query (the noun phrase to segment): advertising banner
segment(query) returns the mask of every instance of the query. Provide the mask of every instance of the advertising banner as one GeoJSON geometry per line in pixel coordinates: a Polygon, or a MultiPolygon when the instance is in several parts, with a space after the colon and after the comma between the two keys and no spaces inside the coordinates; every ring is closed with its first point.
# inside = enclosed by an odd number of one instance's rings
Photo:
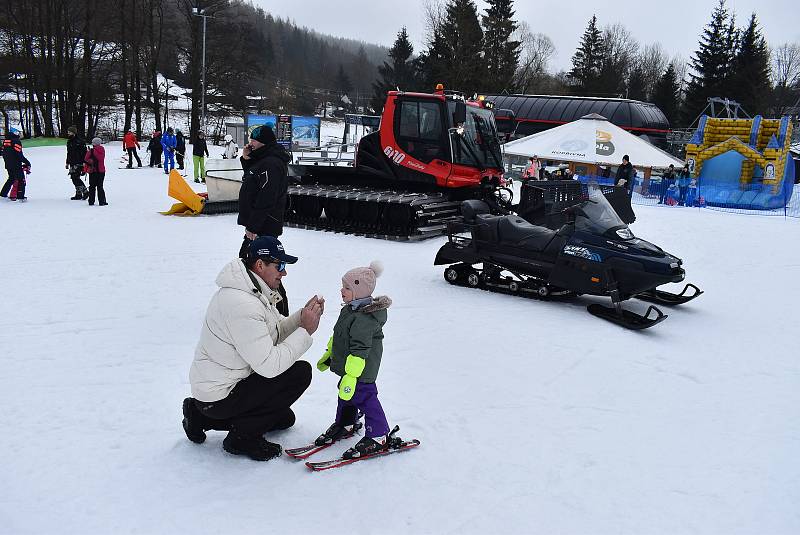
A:
{"type": "Polygon", "coordinates": [[[292,150],[300,150],[320,147],[320,118],[316,117],[292,116],[292,150]]]}

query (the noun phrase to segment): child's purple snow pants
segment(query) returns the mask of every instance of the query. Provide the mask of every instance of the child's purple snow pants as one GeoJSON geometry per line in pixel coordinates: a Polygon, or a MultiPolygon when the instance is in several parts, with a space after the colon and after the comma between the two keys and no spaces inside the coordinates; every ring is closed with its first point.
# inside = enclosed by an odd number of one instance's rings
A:
{"type": "Polygon", "coordinates": [[[362,412],[365,416],[365,436],[371,438],[379,437],[388,434],[389,428],[385,415],[379,400],[377,388],[374,383],[367,383],[357,382],[355,392],[352,398],[347,402],[338,397],[338,402],[336,416],[336,422],[340,422],[342,417],[343,410],[348,406],[353,406],[362,412]]]}

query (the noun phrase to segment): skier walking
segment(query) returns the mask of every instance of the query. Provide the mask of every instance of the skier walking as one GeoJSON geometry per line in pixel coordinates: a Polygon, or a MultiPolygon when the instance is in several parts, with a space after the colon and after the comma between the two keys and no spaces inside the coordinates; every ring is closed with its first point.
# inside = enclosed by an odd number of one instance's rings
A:
{"type": "Polygon", "coordinates": [[[161,130],[155,130],[148,144],[147,152],[150,152],[150,158],[149,167],[160,167],[161,163],[161,154],[162,150],[161,139],[161,130]]]}
{"type": "Polygon", "coordinates": [[[176,146],[175,153],[179,171],[180,170],[184,170],[184,160],[186,148],[186,143],[185,138],[181,130],[178,129],[175,136],[176,140],[176,146]]]}
{"type": "Polygon", "coordinates": [[[200,130],[193,144],[193,168],[194,182],[198,183],[202,182],[205,183],[205,165],[204,158],[209,155],[204,132],[200,130]]]}
{"type": "Polygon", "coordinates": [[[176,138],[172,127],[168,127],[166,133],[161,138],[161,145],[163,149],[164,157],[164,173],[169,174],[170,170],[174,169],[175,165],[176,138]]]}
{"type": "Polygon", "coordinates": [[[141,149],[140,145],[136,136],[130,129],[127,129],[123,138],[123,154],[127,151],[128,157],[128,163],[127,168],[131,170],[134,158],[137,162],[139,168],[143,166],[137,152],[137,148],[141,149]]]}
{"type": "Polygon", "coordinates": [[[84,160],[86,165],[86,169],[89,174],[89,186],[88,205],[94,205],[95,201],[95,193],[97,193],[97,198],[101,207],[107,205],[106,197],[103,185],[106,170],[105,167],[105,151],[102,145],[102,140],[98,137],[94,137],[91,142],[93,147],[86,153],[84,160]]]}
{"type": "Polygon", "coordinates": [[[75,189],[75,195],[69,200],[86,200],[88,197],[88,190],[85,183],[81,177],[84,173],[83,168],[84,162],[84,158],[87,152],[86,143],[77,133],[77,128],[74,126],[70,126],[67,131],[68,139],[66,147],[67,153],[65,165],[75,189]]]}
{"type": "Polygon", "coordinates": [[[2,153],[6,170],[8,174],[8,178],[0,191],[0,197],[8,197],[10,190],[15,184],[17,188],[16,196],[13,195],[8,199],[13,200],[25,201],[25,174],[32,166],[23,153],[23,149],[20,137],[20,131],[14,127],[10,127],[3,142],[3,149],[2,153]]]}
{"type": "Polygon", "coordinates": [[[379,262],[373,261],[369,267],[357,267],[347,272],[342,278],[341,296],[344,303],[325,352],[316,365],[321,372],[329,369],[340,376],[338,401],[335,422],[314,442],[318,446],[334,442],[352,429],[357,422],[357,411],[365,415],[365,436],[356,445],[345,452],[342,458],[351,459],[372,454],[389,448],[390,440],[388,423],[379,399],[376,382],[383,351],[383,327],[387,320],[387,310],[391,304],[391,299],[386,296],[373,297],[377,278],[384,270],[379,262]]]}
{"type": "Polygon", "coordinates": [[[238,146],[233,140],[232,135],[228,134],[224,137],[225,141],[225,145],[223,155],[223,159],[234,159],[238,157],[238,146]]]}

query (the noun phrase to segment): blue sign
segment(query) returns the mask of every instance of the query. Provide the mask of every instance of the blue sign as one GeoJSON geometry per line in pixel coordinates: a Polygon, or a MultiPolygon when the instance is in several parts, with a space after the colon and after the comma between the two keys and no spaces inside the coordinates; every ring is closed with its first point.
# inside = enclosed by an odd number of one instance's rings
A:
{"type": "Polygon", "coordinates": [[[316,117],[292,116],[292,150],[299,150],[311,148],[315,148],[320,146],[320,126],[321,122],[320,118],[316,117]]]}

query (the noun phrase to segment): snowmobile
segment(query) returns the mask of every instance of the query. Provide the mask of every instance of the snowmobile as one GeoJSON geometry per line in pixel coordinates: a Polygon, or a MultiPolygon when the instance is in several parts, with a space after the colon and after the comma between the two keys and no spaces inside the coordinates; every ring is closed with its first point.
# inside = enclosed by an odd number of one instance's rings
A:
{"type": "Polygon", "coordinates": [[[656,245],[636,237],[613,209],[597,184],[588,184],[583,200],[562,210],[568,221],[557,230],[532,224],[517,215],[491,215],[489,206],[482,200],[466,200],[462,204],[463,223],[451,223],[448,227],[448,241],[438,251],[434,265],[445,265],[444,278],[452,284],[539,298],[578,296],[582,294],[611,297],[612,307],[596,303],[588,305],[587,309],[592,314],[627,328],[637,330],[651,327],[668,318],[656,305],[651,305],[643,315],[624,309],[620,303],[631,298],[639,298],[663,305],[676,305],[688,302],[703,293],[690,283],[678,295],[657,288],[663,284],[683,281],[685,277],[681,259],[664,251],[656,245]]]}

